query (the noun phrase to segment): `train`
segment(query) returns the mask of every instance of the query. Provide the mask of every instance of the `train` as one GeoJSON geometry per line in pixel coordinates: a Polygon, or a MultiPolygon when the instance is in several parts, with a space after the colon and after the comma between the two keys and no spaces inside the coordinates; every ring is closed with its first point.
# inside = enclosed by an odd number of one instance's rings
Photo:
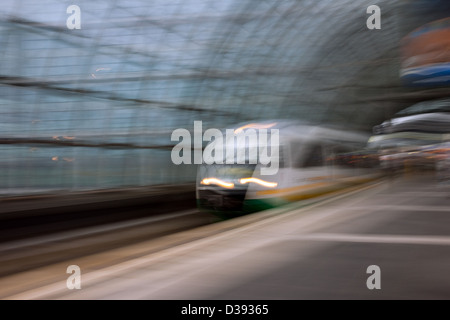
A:
{"type": "Polygon", "coordinates": [[[420,102],[396,113],[392,119],[387,120],[373,128],[373,135],[369,140],[368,147],[373,149],[396,150],[408,149],[413,150],[418,147],[429,145],[438,144],[449,140],[450,128],[450,98],[444,98],[420,102]]]}
{"type": "MultiPolygon", "coordinates": [[[[247,156],[247,162],[237,164],[230,161],[219,161],[215,163],[199,165],[197,174],[196,191],[197,205],[199,209],[211,212],[223,217],[230,217],[247,214],[277,207],[297,201],[315,197],[339,190],[344,187],[373,180],[377,177],[379,164],[377,154],[365,150],[369,136],[367,133],[349,131],[344,129],[314,125],[303,122],[284,120],[252,122],[238,124],[234,132],[264,129],[276,130],[279,137],[278,144],[277,171],[269,175],[262,174],[267,164],[253,161],[247,156]]],[[[257,148],[259,141],[249,139],[245,144],[234,145],[236,155],[241,148],[248,152],[257,148]]],[[[213,141],[210,146],[217,143],[213,141]]]]}
{"type": "Polygon", "coordinates": [[[373,135],[368,142],[368,148],[379,151],[381,166],[388,171],[402,171],[407,167],[411,169],[416,168],[428,170],[435,170],[441,162],[440,158],[447,153],[444,151],[450,140],[450,98],[442,98],[433,100],[419,102],[396,113],[391,119],[387,120],[373,128],[373,135]]]}

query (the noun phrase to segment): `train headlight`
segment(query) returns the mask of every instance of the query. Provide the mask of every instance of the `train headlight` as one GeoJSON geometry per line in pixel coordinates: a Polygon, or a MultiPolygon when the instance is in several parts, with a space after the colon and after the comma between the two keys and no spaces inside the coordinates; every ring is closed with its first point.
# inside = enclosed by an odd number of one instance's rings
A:
{"type": "Polygon", "coordinates": [[[272,188],[273,188],[277,187],[278,183],[274,182],[270,182],[266,181],[256,178],[243,178],[238,181],[242,184],[253,183],[255,183],[265,187],[272,188]]]}
{"type": "Polygon", "coordinates": [[[219,179],[215,178],[204,178],[200,183],[200,184],[205,185],[210,185],[212,184],[220,186],[224,188],[230,189],[234,188],[234,184],[233,183],[229,183],[219,179]]]}

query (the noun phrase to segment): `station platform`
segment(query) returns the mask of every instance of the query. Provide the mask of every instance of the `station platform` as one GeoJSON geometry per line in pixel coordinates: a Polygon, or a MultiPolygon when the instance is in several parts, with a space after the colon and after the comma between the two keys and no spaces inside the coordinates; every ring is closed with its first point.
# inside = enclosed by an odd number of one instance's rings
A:
{"type": "Polygon", "coordinates": [[[148,254],[142,254],[153,245],[149,242],[48,267],[0,280],[0,289],[31,279],[46,278],[51,273],[64,271],[69,263],[79,265],[82,271],[82,289],[69,291],[66,286],[67,275],[63,274],[52,282],[38,281],[19,290],[17,286],[6,299],[96,299],[247,300],[355,299],[450,299],[450,279],[448,275],[450,262],[450,187],[438,182],[433,174],[413,173],[382,180],[348,192],[307,203],[301,202],[292,205],[202,227],[165,238],[167,242],[190,236],[192,240],[148,254]],[[379,268],[378,288],[370,288],[371,266],[379,268]],[[120,255],[123,260],[110,266],[99,263],[120,255]],[[209,235],[204,237],[206,229],[209,235]]]}

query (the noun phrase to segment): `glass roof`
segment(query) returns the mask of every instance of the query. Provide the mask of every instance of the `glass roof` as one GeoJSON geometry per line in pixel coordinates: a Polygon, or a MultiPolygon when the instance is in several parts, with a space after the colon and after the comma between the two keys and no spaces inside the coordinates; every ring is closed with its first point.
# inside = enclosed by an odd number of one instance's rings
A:
{"type": "MultiPolygon", "coordinates": [[[[188,180],[192,176],[178,168],[155,172],[148,169],[148,150],[160,150],[174,144],[169,139],[175,128],[192,129],[193,121],[203,121],[203,128],[221,128],[252,120],[289,119],[331,124],[370,131],[372,127],[410,104],[411,98],[398,98],[399,94],[407,93],[401,86],[399,76],[400,64],[398,48],[401,38],[417,26],[411,16],[405,16],[405,8],[410,8],[413,16],[417,9],[409,6],[410,1],[374,0],[151,0],[74,0],[3,0],[0,15],[0,138],[2,153],[0,161],[6,167],[4,181],[8,187],[50,185],[60,186],[66,182],[71,187],[140,184],[188,180]],[[369,30],[366,25],[368,7],[375,4],[382,9],[382,26],[380,30],[369,30]],[[65,10],[74,3],[80,7],[81,29],[67,29],[66,22],[70,15],[65,10]],[[74,167],[47,169],[34,174],[34,168],[47,168],[49,159],[56,162],[63,160],[74,167]],[[44,182],[51,172],[59,175],[58,181],[44,182]],[[102,151],[96,148],[115,147],[129,149],[102,151]],[[36,144],[46,145],[48,149],[34,148],[36,144]],[[83,159],[76,168],[74,159],[83,159]]],[[[152,152],[151,159],[166,159],[152,152]]]]}
{"type": "Polygon", "coordinates": [[[388,52],[398,43],[398,31],[392,16],[397,8],[393,1],[380,1],[385,17],[382,30],[372,31],[366,28],[366,9],[374,1],[329,0],[237,1],[233,0],[217,1],[210,0],[156,1],[133,0],[101,1],[77,1],[81,11],[81,30],[68,30],[66,26],[68,1],[46,0],[38,1],[2,1],[0,32],[3,84],[8,86],[0,98],[0,110],[8,119],[15,118],[20,123],[8,121],[2,124],[1,132],[16,135],[32,129],[35,135],[73,134],[84,126],[86,135],[123,128],[139,132],[145,130],[154,132],[187,125],[198,119],[217,127],[249,119],[294,118],[316,121],[348,121],[347,112],[354,113],[355,126],[377,112],[366,106],[364,111],[358,109],[364,103],[357,103],[352,96],[355,86],[376,86],[390,77],[394,82],[396,56],[388,52]],[[359,79],[367,69],[377,71],[365,79],[359,79]],[[28,119],[30,111],[40,115],[40,119],[28,119]],[[13,116],[10,112],[12,102],[15,106],[13,116]],[[41,120],[30,126],[28,121],[41,120]]]}

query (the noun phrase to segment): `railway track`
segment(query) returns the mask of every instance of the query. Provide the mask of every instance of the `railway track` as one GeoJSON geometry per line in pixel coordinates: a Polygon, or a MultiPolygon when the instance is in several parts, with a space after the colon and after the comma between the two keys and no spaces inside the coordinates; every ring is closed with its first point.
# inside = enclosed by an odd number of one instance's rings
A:
{"type": "Polygon", "coordinates": [[[41,267],[47,265],[109,250],[136,243],[154,239],[166,235],[213,223],[218,220],[209,214],[200,212],[194,209],[123,221],[49,233],[27,238],[18,238],[0,243],[0,277],[41,267]]]}

